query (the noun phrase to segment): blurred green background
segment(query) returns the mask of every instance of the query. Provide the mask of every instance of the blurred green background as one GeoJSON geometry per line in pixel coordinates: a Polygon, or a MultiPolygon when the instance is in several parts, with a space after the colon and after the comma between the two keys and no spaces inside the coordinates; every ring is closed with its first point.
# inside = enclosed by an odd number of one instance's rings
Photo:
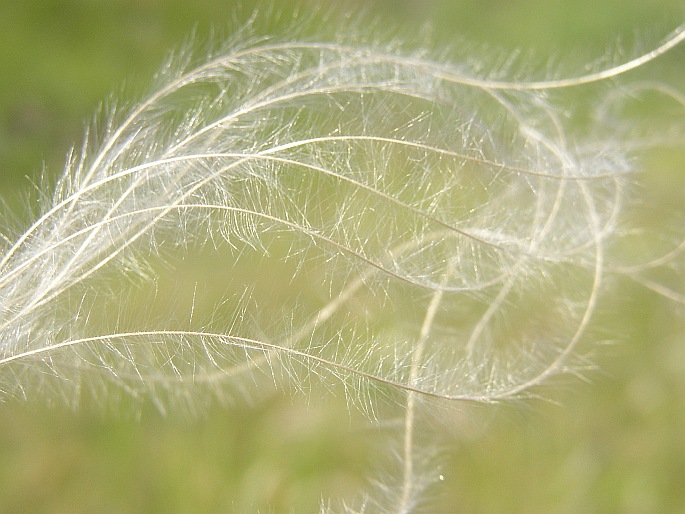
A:
{"type": "MultiPolygon", "coordinates": [[[[252,405],[215,408],[203,419],[163,418],[150,409],[135,417],[72,412],[59,405],[9,403],[0,405],[0,513],[36,512],[67,513],[314,512],[321,497],[354,496],[364,484],[362,478],[376,434],[361,436],[346,411],[344,398],[321,398],[314,392],[310,401],[284,400],[275,394],[252,405]]],[[[600,345],[593,358],[599,370],[586,373],[589,381],[567,381],[547,394],[559,404],[525,402],[475,409],[473,424],[460,435],[443,468],[445,492],[439,512],[496,513],[685,513],[685,353],[683,309],[636,285],[622,284],[616,294],[621,299],[602,337],[620,344],[600,345]]],[[[248,17],[254,5],[250,1],[72,0],[0,0],[0,195],[12,206],[30,194],[37,176],[60,174],[68,147],[80,144],[84,127],[101,102],[125,83],[128,91],[144,91],[169,50],[176,48],[194,29],[200,42],[209,38],[213,27],[221,35],[248,17]]],[[[290,13],[335,4],[339,13],[363,11],[413,38],[424,23],[433,28],[431,47],[463,38],[475,44],[508,50],[530,50],[542,59],[550,56],[570,71],[602,57],[620,39],[630,51],[636,38],[653,44],[685,18],[682,0],[544,0],[366,0],[341,2],[278,2],[272,26],[290,22],[290,13]]],[[[683,192],[672,183],[682,184],[683,159],[652,157],[649,183],[667,218],[673,205],[683,205],[683,192]]],[[[650,66],[648,77],[666,76],[685,91],[685,48],[650,66]]]]}

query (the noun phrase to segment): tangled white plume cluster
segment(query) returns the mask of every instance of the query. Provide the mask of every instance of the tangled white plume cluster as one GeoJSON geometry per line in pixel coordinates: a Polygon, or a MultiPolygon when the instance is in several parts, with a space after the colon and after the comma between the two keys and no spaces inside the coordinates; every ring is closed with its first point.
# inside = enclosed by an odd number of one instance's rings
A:
{"type": "MultiPolygon", "coordinates": [[[[550,91],[604,80],[661,55],[684,38],[682,28],[651,54],[620,67],[572,80],[511,83],[479,78],[462,67],[376,45],[259,40],[244,35],[198,64],[189,52],[176,54],[157,76],[158,89],[138,105],[117,111],[87,137],[81,153],[70,158],[66,171],[37,220],[17,238],[5,236],[0,263],[0,396],[11,397],[57,396],[74,403],[83,392],[110,398],[121,392],[138,399],[153,399],[163,411],[177,399],[195,406],[212,394],[222,397],[261,370],[278,381],[285,379],[301,387],[315,374],[341,381],[355,394],[372,386],[430,397],[486,402],[523,395],[550,375],[566,370],[572,353],[586,330],[607,270],[606,243],[614,235],[630,177],[624,153],[610,145],[586,151],[583,140],[572,136],[550,91]],[[205,320],[159,325],[150,310],[146,323],[129,323],[119,289],[133,280],[135,289],[155,284],[155,265],[209,246],[226,257],[215,272],[234,287],[205,320]]],[[[409,433],[414,400],[407,404],[409,433]]]]}

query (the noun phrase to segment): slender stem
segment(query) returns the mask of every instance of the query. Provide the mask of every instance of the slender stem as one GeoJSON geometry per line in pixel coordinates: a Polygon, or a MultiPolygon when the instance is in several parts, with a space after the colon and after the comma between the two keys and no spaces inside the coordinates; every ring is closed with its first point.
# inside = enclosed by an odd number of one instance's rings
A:
{"type": "MultiPolygon", "coordinates": [[[[407,399],[404,429],[403,462],[403,479],[402,492],[398,512],[402,513],[409,512],[411,508],[412,487],[414,474],[414,462],[413,453],[416,406],[417,393],[409,391],[407,395],[407,399]]],[[[432,297],[424,318],[415,350],[412,356],[409,384],[413,388],[420,374],[421,362],[425,349],[426,343],[430,333],[440,304],[444,294],[444,288],[438,288],[432,297]]],[[[446,285],[450,272],[446,272],[443,278],[442,285],[446,285]]]]}

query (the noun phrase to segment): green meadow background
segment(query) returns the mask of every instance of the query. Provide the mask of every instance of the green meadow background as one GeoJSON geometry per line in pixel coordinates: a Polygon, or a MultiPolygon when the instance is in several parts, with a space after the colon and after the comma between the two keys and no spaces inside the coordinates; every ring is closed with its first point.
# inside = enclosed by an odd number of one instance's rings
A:
{"type": "MultiPolygon", "coordinates": [[[[86,408],[73,413],[63,405],[11,402],[0,404],[0,513],[93,513],[316,512],[320,497],[354,496],[361,491],[375,435],[363,435],[346,411],[345,400],[314,391],[308,399],[286,399],[274,393],[252,404],[216,407],[200,419],[158,415],[152,408],[137,416],[97,413],[86,408]]],[[[525,402],[483,407],[468,413],[475,418],[462,428],[455,426],[455,445],[442,468],[445,494],[436,513],[685,513],[685,310],[636,285],[620,285],[601,340],[593,359],[598,369],[585,373],[587,380],[564,380],[558,388],[544,391],[553,402],[525,402]]],[[[144,91],[167,54],[194,30],[199,41],[229,32],[251,13],[253,2],[156,0],[0,0],[0,194],[20,221],[29,217],[22,207],[34,195],[39,176],[60,174],[69,147],[80,144],[85,125],[101,103],[125,84],[128,91],[144,91]]],[[[337,13],[365,13],[414,40],[422,25],[432,26],[430,47],[465,40],[487,48],[530,51],[543,61],[548,56],[569,71],[602,57],[620,40],[629,51],[637,40],[653,44],[685,19],[682,0],[408,0],[344,1],[332,2],[277,2],[271,26],[289,23],[293,12],[336,5],[337,13]]],[[[655,214],[669,220],[674,209],[685,204],[685,158],[677,152],[648,158],[647,183],[662,209],[655,214]]],[[[685,91],[685,47],[650,65],[646,78],[666,77],[685,91]]]]}

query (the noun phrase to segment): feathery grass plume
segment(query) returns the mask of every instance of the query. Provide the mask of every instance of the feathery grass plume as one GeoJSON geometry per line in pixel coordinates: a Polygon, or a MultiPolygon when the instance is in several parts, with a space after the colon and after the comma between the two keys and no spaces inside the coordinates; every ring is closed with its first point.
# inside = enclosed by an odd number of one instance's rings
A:
{"type": "Polygon", "coordinates": [[[607,263],[607,246],[616,233],[626,193],[634,178],[620,145],[592,143],[593,150],[567,128],[554,97],[557,90],[603,82],[660,56],[685,38],[682,26],[656,50],[625,64],[577,78],[536,82],[510,82],[477,76],[466,67],[433,60],[420,53],[401,53],[395,47],[341,40],[326,42],[252,38],[248,29],[201,61],[190,52],[175,53],[156,76],[157,89],[136,106],[114,109],[105,122],[90,131],[34,223],[18,236],[3,235],[0,265],[0,393],[3,398],[50,398],[76,405],[85,394],[104,404],[120,397],[153,401],[163,413],[179,404],[194,411],[215,399],[223,400],[265,377],[279,385],[298,388],[341,383],[351,399],[380,419],[378,396],[402,404],[402,436],[395,451],[401,471],[387,497],[370,499],[358,511],[409,512],[420,506],[422,492],[435,477],[425,477],[429,457],[419,457],[415,428],[422,399],[489,402],[529,395],[550,376],[574,370],[572,356],[588,327],[607,271],[635,272],[607,263]],[[206,299],[202,289],[196,289],[186,316],[176,313],[156,279],[158,267],[181,262],[204,248],[217,251],[216,274],[230,289],[203,318],[193,307],[206,299]]]}

